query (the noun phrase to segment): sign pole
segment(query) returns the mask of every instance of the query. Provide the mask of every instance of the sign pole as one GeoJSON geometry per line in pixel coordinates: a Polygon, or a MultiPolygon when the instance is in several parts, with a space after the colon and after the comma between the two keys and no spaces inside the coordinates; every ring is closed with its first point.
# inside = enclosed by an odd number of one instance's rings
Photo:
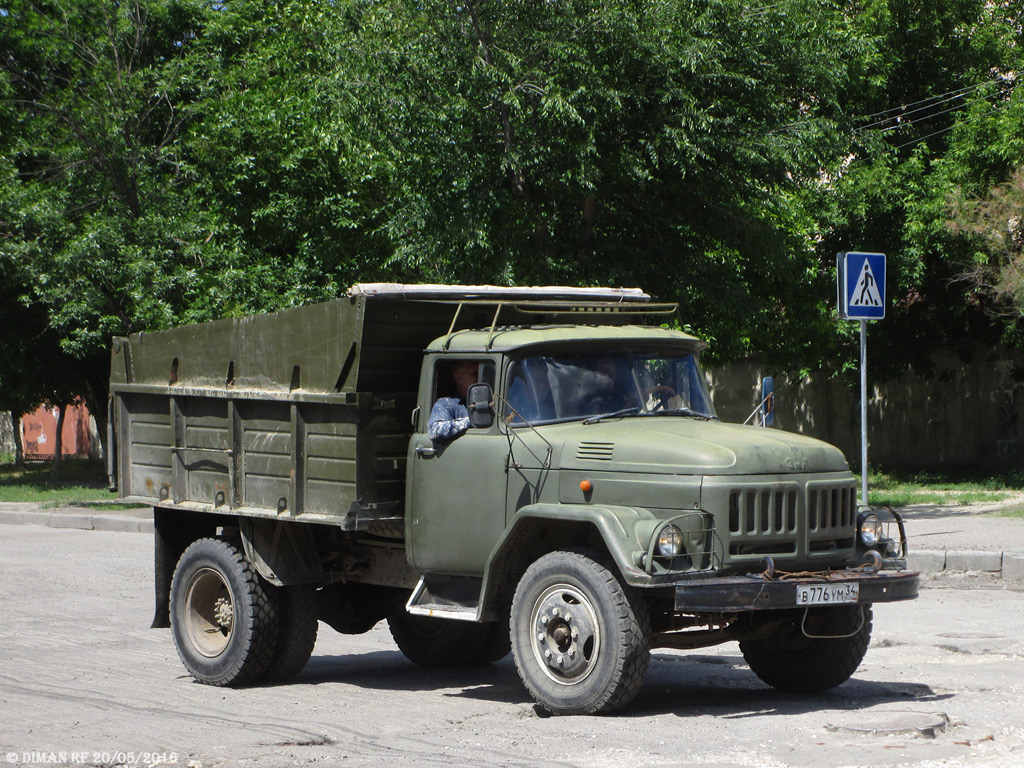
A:
{"type": "Polygon", "coordinates": [[[860,320],[860,399],[862,484],[861,493],[861,506],[868,506],[867,372],[867,321],[883,319],[885,314],[886,255],[881,253],[843,252],[837,254],[837,292],[838,314],[841,319],[860,320]]]}
{"type": "Polygon", "coordinates": [[[862,479],[861,506],[868,506],[868,450],[867,427],[867,367],[866,340],[867,320],[861,318],[860,323],[860,387],[861,395],[860,399],[861,441],[861,457],[862,479]]]}

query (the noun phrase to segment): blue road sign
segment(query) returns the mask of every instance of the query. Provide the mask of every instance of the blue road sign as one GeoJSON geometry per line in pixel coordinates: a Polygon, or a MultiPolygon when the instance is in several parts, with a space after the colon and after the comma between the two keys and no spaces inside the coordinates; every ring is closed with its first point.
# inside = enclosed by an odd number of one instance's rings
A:
{"type": "Polygon", "coordinates": [[[884,318],[886,301],[885,285],[886,275],[886,255],[878,253],[843,252],[837,255],[837,286],[839,314],[841,318],[868,320],[884,318]]]}

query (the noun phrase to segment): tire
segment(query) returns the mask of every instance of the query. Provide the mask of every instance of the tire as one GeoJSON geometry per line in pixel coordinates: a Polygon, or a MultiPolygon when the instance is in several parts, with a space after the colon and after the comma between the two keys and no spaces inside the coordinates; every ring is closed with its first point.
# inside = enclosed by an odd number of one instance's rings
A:
{"type": "Polygon", "coordinates": [[[647,605],[636,590],[620,583],[615,566],[597,552],[586,550],[553,551],[537,560],[526,570],[517,587],[511,608],[511,644],[520,678],[539,705],[553,714],[595,714],[613,711],[628,704],[639,691],[650,660],[650,623],[647,605]]]}
{"type": "Polygon", "coordinates": [[[310,658],[317,639],[318,626],[315,588],[307,585],[277,587],[272,591],[279,613],[279,635],[274,655],[263,676],[264,681],[279,682],[292,678],[302,670],[310,658]]]}
{"type": "Polygon", "coordinates": [[[402,653],[412,662],[425,668],[452,668],[473,666],[481,663],[480,654],[488,637],[489,625],[477,623],[408,614],[403,606],[390,613],[387,619],[392,636],[402,653]]]}
{"type": "Polygon", "coordinates": [[[237,686],[256,681],[265,672],[273,658],[278,641],[278,618],[273,598],[251,564],[246,561],[237,541],[218,538],[196,540],[184,551],[177,564],[171,583],[170,606],[172,633],[177,652],[185,666],[198,682],[218,686],[237,686]]]}
{"type": "Polygon", "coordinates": [[[807,626],[813,635],[836,635],[853,632],[849,637],[806,637],[801,629],[804,618],[803,611],[796,613],[772,634],[764,639],[740,641],[740,648],[749,667],[762,681],[777,689],[800,693],[815,693],[832,689],[849,679],[864,658],[870,639],[872,627],[872,610],[870,605],[823,609],[807,616],[807,626]]]}

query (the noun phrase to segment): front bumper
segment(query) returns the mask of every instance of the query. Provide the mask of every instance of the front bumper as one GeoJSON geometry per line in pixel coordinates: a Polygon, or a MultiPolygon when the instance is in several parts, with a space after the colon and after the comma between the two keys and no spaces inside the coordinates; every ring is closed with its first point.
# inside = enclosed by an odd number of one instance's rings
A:
{"type": "Polygon", "coordinates": [[[713,577],[675,585],[675,611],[679,613],[730,613],[757,610],[771,610],[796,608],[796,585],[857,582],[859,586],[858,604],[907,600],[917,598],[919,591],[919,574],[911,571],[895,571],[867,572],[860,570],[848,570],[780,579],[776,579],[760,574],[730,577],[713,577]]]}

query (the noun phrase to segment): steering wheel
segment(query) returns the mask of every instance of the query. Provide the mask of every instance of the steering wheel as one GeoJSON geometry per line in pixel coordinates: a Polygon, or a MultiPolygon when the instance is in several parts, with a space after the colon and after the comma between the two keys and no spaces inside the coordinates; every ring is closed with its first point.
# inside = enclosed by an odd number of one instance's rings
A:
{"type": "Polygon", "coordinates": [[[669,400],[677,394],[675,390],[668,386],[663,384],[656,384],[648,391],[648,395],[656,397],[658,401],[650,410],[653,412],[666,408],[669,400]]]}

